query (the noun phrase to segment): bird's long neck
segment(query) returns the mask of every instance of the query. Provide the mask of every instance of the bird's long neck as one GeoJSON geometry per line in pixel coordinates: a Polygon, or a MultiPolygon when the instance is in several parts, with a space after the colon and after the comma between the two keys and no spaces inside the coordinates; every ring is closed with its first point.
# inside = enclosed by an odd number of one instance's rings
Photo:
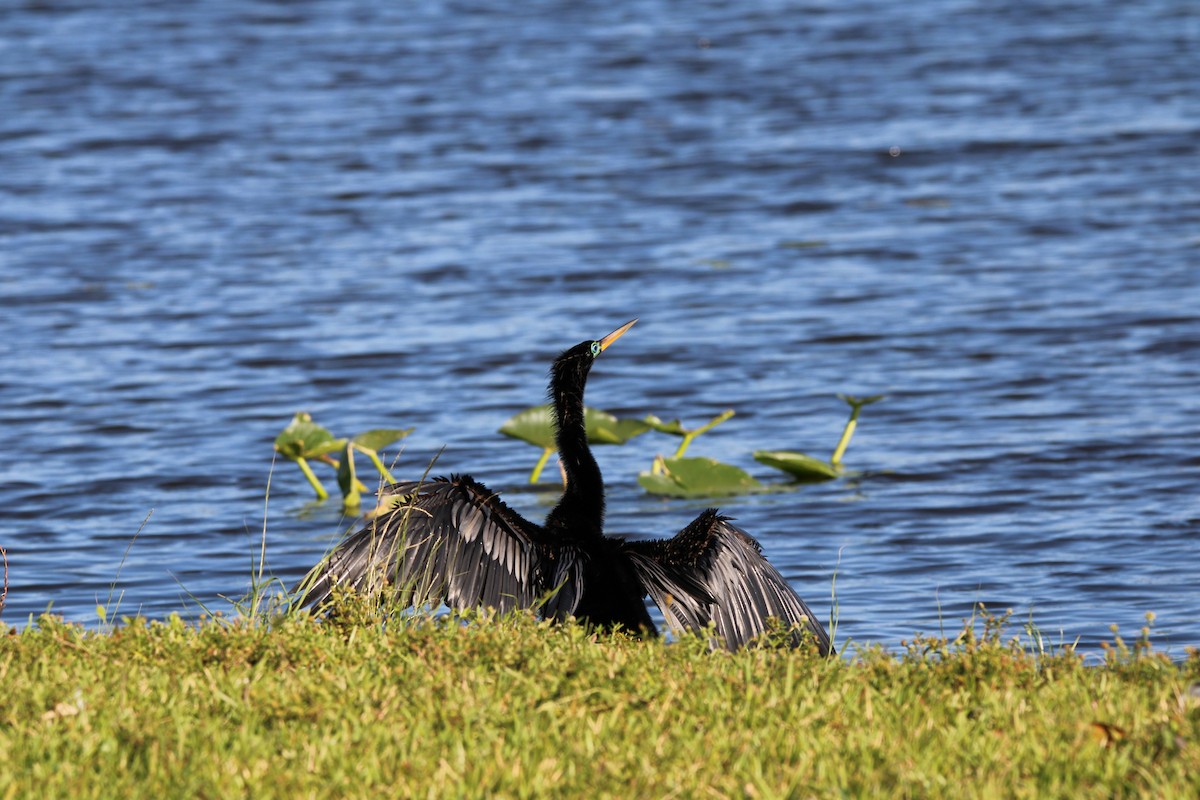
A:
{"type": "Polygon", "coordinates": [[[602,536],[604,509],[604,489],[602,475],[587,442],[583,393],[586,380],[586,372],[565,374],[557,369],[552,375],[550,389],[556,420],[556,443],[565,475],[564,496],[547,517],[546,526],[584,536],[602,536]]]}

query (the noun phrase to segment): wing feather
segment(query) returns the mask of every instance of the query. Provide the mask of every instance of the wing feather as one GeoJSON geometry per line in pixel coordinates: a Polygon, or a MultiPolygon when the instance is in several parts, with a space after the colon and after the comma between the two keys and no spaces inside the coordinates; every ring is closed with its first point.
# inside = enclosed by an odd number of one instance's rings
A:
{"type": "Polygon", "coordinates": [[[803,642],[802,628],[812,632],[822,655],[832,652],[829,637],[817,618],[774,567],[766,560],[757,541],[714,509],[708,509],[670,540],[628,542],[628,553],[650,595],[670,625],[678,629],[701,631],[711,622],[724,645],[730,649],[739,648],[770,629],[768,619],[775,618],[793,630],[791,642],[794,647],[803,642]]]}
{"type": "Polygon", "coordinates": [[[456,609],[491,607],[502,611],[533,606],[546,587],[542,529],[521,517],[481,484],[466,476],[420,482],[403,482],[385,488],[379,498],[393,507],[345,538],[299,585],[305,605],[319,607],[325,604],[336,587],[345,587],[367,592],[388,589],[410,605],[445,604],[456,609]]]}
{"type": "Polygon", "coordinates": [[[555,549],[553,556],[553,562],[547,571],[549,575],[546,592],[550,593],[542,610],[543,617],[561,622],[571,616],[578,608],[585,583],[584,568],[588,560],[587,555],[574,546],[565,545],[555,549]]]}

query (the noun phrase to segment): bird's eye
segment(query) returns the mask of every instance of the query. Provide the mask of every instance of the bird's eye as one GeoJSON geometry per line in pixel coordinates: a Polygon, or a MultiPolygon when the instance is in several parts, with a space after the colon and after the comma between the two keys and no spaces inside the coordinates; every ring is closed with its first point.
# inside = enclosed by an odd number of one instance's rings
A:
{"type": "Polygon", "coordinates": [[[590,348],[591,354],[594,356],[598,356],[602,350],[600,343],[597,341],[592,341],[590,348]]]}

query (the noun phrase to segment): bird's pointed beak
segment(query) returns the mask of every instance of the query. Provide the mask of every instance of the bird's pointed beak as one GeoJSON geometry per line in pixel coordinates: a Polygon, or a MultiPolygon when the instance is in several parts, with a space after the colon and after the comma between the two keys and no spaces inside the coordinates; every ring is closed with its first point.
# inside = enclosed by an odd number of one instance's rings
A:
{"type": "Polygon", "coordinates": [[[600,349],[603,351],[611,344],[619,338],[633,326],[639,320],[636,318],[629,322],[599,340],[600,349]]]}

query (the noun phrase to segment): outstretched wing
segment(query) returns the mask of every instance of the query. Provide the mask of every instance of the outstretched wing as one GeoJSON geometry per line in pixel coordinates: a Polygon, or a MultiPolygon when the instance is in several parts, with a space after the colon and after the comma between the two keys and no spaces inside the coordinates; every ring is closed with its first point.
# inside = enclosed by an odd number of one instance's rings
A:
{"type": "Polygon", "coordinates": [[[628,553],[646,589],[670,625],[678,629],[701,630],[711,622],[725,646],[735,650],[770,629],[768,620],[773,617],[792,630],[792,645],[799,645],[804,639],[800,631],[806,627],[813,634],[822,655],[832,652],[829,638],[821,623],[775,568],[766,560],[757,541],[714,509],[707,510],[670,540],[627,542],[628,553]]]}
{"type": "Polygon", "coordinates": [[[393,506],[342,541],[297,587],[303,594],[302,604],[318,607],[326,602],[335,588],[346,587],[366,592],[388,590],[410,606],[444,603],[455,610],[489,606],[502,611],[533,606],[547,588],[548,578],[563,570],[560,564],[544,570],[538,543],[542,539],[541,528],[525,520],[481,484],[465,475],[422,482],[403,482],[384,488],[379,501],[393,506]]]}

